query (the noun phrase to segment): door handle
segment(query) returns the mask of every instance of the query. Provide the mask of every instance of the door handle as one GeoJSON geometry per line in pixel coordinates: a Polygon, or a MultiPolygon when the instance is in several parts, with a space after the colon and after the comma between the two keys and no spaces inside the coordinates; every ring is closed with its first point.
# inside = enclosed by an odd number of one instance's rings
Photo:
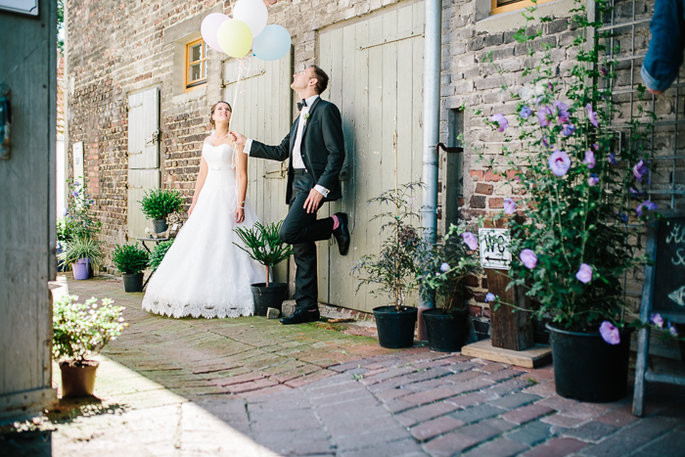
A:
{"type": "Polygon", "coordinates": [[[10,158],[10,128],[11,118],[10,101],[9,97],[10,93],[9,86],[4,83],[0,83],[0,159],[7,160],[10,158]]]}

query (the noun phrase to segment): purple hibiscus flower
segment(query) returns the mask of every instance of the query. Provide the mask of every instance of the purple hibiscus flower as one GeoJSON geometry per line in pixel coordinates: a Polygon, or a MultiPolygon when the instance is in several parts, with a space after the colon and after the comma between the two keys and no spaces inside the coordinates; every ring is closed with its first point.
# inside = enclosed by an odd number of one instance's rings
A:
{"type": "Polygon", "coordinates": [[[79,196],[79,192],[76,190],[75,189],[72,193],[73,197],[77,197],[79,196]]]}
{"type": "Polygon", "coordinates": [[[513,215],[515,211],[516,207],[516,204],[514,200],[510,198],[505,198],[503,202],[503,206],[504,212],[508,215],[513,215]]]}
{"type": "Polygon", "coordinates": [[[617,162],[616,157],[614,153],[610,153],[608,156],[608,160],[611,165],[617,165],[617,162]]]}
{"type": "Polygon", "coordinates": [[[667,327],[669,331],[669,332],[672,336],[677,337],[678,335],[677,329],[669,322],[667,327]]]}
{"type": "Polygon", "coordinates": [[[523,249],[520,254],[519,257],[522,262],[527,268],[532,270],[536,267],[538,259],[536,255],[532,250],[528,249],[523,249]]]}
{"type": "Polygon", "coordinates": [[[538,111],[538,118],[540,126],[545,127],[549,126],[550,124],[550,119],[549,119],[552,115],[552,111],[550,107],[546,105],[541,107],[538,111]]]}
{"type": "Polygon", "coordinates": [[[576,278],[582,283],[586,284],[591,281],[593,276],[592,267],[586,263],[582,263],[577,273],[576,274],[576,278]]]}
{"type": "Polygon", "coordinates": [[[592,124],[596,127],[598,127],[598,123],[597,114],[594,110],[593,112],[592,105],[587,103],[586,107],[588,114],[588,118],[592,124]]]}
{"type": "Polygon", "coordinates": [[[541,143],[546,147],[550,147],[549,138],[548,136],[543,136],[541,139],[541,143]]]}
{"type": "Polygon", "coordinates": [[[582,163],[586,165],[589,169],[593,169],[596,165],[596,161],[594,153],[592,150],[587,150],[585,153],[584,159],[582,163]]]}
{"type": "Polygon", "coordinates": [[[440,270],[443,272],[447,272],[450,268],[449,264],[445,262],[443,262],[440,267],[440,270]]]}
{"type": "Polygon", "coordinates": [[[553,174],[557,176],[561,176],[565,175],[568,171],[570,167],[570,159],[567,153],[563,151],[556,150],[549,156],[548,163],[549,167],[553,174]]]}
{"type": "Polygon", "coordinates": [[[657,209],[657,204],[653,202],[650,200],[645,200],[645,201],[639,204],[636,208],[636,212],[638,216],[642,216],[644,210],[652,211],[656,209],[657,209]]]}
{"type": "Polygon", "coordinates": [[[591,173],[590,177],[587,180],[588,185],[592,187],[598,184],[599,180],[598,176],[594,173],[591,173]]]}
{"type": "Polygon", "coordinates": [[[618,328],[608,321],[603,321],[600,326],[599,331],[602,337],[607,343],[612,345],[616,345],[620,343],[620,334],[618,328]]]}
{"type": "Polygon", "coordinates": [[[495,301],[495,297],[496,298],[494,294],[490,292],[488,292],[485,296],[485,302],[489,303],[495,301]]]}
{"type": "Polygon", "coordinates": [[[664,324],[664,320],[662,316],[658,313],[653,313],[650,319],[651,322],[660,328],[663,328],[664,324]]]}
{"type": "Polygon", "coordinates": [[[641,182],[643,178],[648,171],[648,168],[646,163],[642,160],[640,160],[633,168],[633,173],[634,177],[639,181],[637,182],[641,182]]]}
{"type": "Polygon", "coordinates": [[[569,109],[568,105],[560,101],[553,101],[553,105],[556,110],[557,117],[560,124],[567,123],[570,117],[569,109]]]}
{"type": "Polygon", "coordinates": [[[474,250],[477,249],[478,245],[478,241],[476,236],[472,233],[467,231],[467,232],[462,233],[461,235],[465,244],[469,247],[470,250],[474,250]]]}
{"type": "Polygon", "coordinates": [[[507,129],[509,124],[508,121],[504,115],[500,113],[497,113],[490,117],[489,121],[497,124],[499,132],[503,132],[507,129]]]}
{"type": "Polygon", "coordinates": [[[571,136],[575,131],[575,126],[572,124],[564,124],[561,133],[566,137],[571,136]]]}
{"type": "Polygon", "coordinates": [[[532,114],[532,110],[531,108],[527,106],[523,106],[520,111],[519,114],[522,119],[526,119],[530,117],[532,114]]]}

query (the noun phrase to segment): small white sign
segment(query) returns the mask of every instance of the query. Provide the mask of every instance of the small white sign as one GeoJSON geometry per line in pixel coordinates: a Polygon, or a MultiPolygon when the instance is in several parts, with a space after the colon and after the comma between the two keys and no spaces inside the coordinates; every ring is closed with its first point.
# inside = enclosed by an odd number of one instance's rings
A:
{"type": "Polygon", "coordinates": [[[0,0],[0,10],[4,10],[25,14],[36,16],[38,15],[38,0],[0,0]]]}
{"type": "Polygon", "coordinates": [[[510,266],[511,258],[511,254],[509,250],[510,238],[509,230],[500,228],[479,228],[479,242],[480,260],[482,268],[508,270],[510,266]]]}
{"type": "Polygon", "coordinates": [[[84,171],[84,146],[83,142],[77,142],[73,144],[73,178],[76,180],[81,180],[83,183],[85,174],[84,171]]]}

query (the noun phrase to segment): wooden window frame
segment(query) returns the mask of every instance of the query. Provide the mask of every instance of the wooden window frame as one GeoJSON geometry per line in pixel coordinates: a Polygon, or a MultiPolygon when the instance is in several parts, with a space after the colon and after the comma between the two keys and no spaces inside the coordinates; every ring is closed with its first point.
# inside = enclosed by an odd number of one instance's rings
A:
{"type": "Polygon", "coordinates": [[[187,92],[196,89],[207,82],[207,44],[200,38],[187,43],[186,42],[185,49],[184,74],[184,91],[187,92]],[[203,78],[195,80],[190,80],[190,71],[191,65],[199,64],[201,65],[201,73],[205,74],[203,78]],[[202,44],[202,57],[198,60],[190,61],[190,49],[198,44],[202,44]]]}
{"type": "Polygon", "coordinates": [[[535,3],[531,0],[514,0],[513,2],[503,6],[497,6],[498,0],[491,0],[491,15],[514,11],[526,8],[531,6],[538,5],[552,1],[553,0],[537,0],[535,3]]]}

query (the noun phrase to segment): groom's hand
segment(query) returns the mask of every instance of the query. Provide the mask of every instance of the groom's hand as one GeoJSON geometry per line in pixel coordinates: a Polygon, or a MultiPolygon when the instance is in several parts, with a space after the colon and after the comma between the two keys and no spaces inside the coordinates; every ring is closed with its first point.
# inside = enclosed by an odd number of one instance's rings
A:
{"type": "Polygon", "coordinates": [[[238,146],[243,147],[244,147],[247,139],[245,136],[237,132],[231,131],[230,134],[238,146]]]}
{"type": "Polygon", "coordinates": [[[304,203],[303,207],[307,213],[315,213],[320,206],[324,196],[315,189],[313,187],[304,203]]]}

